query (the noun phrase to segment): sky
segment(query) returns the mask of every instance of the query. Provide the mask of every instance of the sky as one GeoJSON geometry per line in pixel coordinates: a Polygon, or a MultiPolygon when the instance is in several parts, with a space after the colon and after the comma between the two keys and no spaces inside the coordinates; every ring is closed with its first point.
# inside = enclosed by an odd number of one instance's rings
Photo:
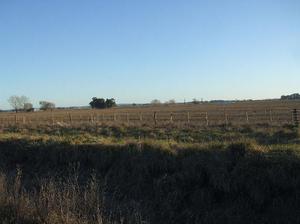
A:
{"type": "Polygon", "coordinates": [[[300,0],[140,0],[0,0],[0,109],[10,108],[7,99],[12,95],[26,95],[36,107],[41,99],[55,102],[57,106],[87,106],[92,97],[115,98],[118,103],[147,103],[154,99],[165,101],[171,99],[178,101],[188,101],[194,98],[206,100],[219,99],[254,99],[277,98],[284,94],[300,92],[300,0]]]}

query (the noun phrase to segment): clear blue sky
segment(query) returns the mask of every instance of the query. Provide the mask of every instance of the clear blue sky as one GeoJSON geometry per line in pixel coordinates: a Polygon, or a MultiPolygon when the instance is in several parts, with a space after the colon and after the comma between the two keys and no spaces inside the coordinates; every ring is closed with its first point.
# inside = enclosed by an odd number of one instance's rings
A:
{"type": "Polygon", "coordinates": [[[55,102],[58,106],[87,105],[91,97],[115,97],[119,103],[148,102],[156,98],[163,101],[174,98],[178,101],[189,100],[193,98],[204,99],[220,99],[271,98],[300,91],[300,0],[146,0],[0,0],[0,108],[8,108],[7,98],[11,95],[27,95],[37,107],[38,100],[49,100],[55,102]]]}

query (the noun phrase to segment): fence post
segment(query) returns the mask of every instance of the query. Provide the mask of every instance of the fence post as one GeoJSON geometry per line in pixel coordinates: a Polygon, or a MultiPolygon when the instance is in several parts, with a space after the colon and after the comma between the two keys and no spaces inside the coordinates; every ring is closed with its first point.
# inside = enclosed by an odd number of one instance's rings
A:
{"type": "Polygon", "coordinates": [[[173,120],[173,113],[171,111],[170,116],[170,121],[172,124],[173,120]]]}
{"type": "Polygon", "coordinates": [[[93,123],[93,114],[90,114],[90,122],[93,123]]]}
{"type": "Polygon", "coordinates": [[[228,124],[228,115],[226,111],[224,111],[225,115],[224,113],[225,117],[225,123],[227,127],[228,124]]]}
{"type": "Polygon", "coordinates": [[[97,125],[98,119],[98,117],[96,111],[93,116],[94,121],[97,125]]]}
{"type": "Polygon", "coordinates": [[[139,117],[140,121],[142,122],[143,121],[142,112],[140,112],[139,117]]]}
{"type": "Polygon", "coordinates": [[[72,124],[72,117],[71,113],[68,113],[69,119],[70,124],[72,124]]]}
{"type": "Polygon", "coordinates": [[[293,124],[297,127],[299,127],[298,110],[297,109],[293,109],[292,114],[293,120],[293,124]]]}
{"type": "Polygon", "coordinates": [[[113,114],[114,120],[115,123],[117,120],[116,113],[113,114]]]}
{"type": "Polygon", "coordinates": [[[157,112],[154,112],[153,117],[155,126],[157,123],[157,112]]]}
{"type": "Polygon", "coordinates": [[[246,112],[246,122],[248,125],[249,121],[249,115],[247,111],[246,112]]]}
{"type": "Polygon", "coordinates": [[[51,117],[52,125],[53,127],[55,123],[54,118],[53,112],[51,110],[51,117]]]}
{"type": "Polygon", "coordinates": [[[272,112],[271,108],[269,112],[270,123],[272,123],[273,119],[272,112]]]}
{"type": "Polygon", "coordinates": [[[206,125],[207,126],[209,126],[209,122],[208,113],[208,112],[205,113],[206,125]]]}
{"type": "Polygon", "coordinates": [[[27,117],[23,116],[23,122],[24,126],[26,123],[26,118],[27,117]]]}
{"type": "Polygon", "coordinates": [[[187,112],[187,122],[190,123],[190,114],[191,113],[187,112]]]}

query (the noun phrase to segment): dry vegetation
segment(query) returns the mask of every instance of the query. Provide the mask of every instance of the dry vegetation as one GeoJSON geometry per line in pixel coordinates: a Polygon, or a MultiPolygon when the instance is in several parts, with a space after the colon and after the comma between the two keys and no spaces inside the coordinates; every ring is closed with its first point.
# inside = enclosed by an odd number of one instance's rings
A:
{"type": "Polygon", "coordinates": [[[248,101],[230,104],[217,104],[209,103],[196,105],[192,104],[183,104],[136,107],[130,107],[124,108],[120,107],[102,110],[59,110],[29,113],[0,113],[0,126],[4,127],[17,124],[17,125],[30,124],[28,125],[59,124],[76,124],[91,123],[95,124],[112,123],[116,124],[125,123],[135,125],[159,125],[163,126],[169,123],[174,123],[180,125],[184,125],[211,126],[225,124],[232,124],[236,125],[245,124],[275,124],[280,125],[293,124],[292,109],[300,109],[300,101],[296,100],[292,101],[275,100],[273,101],[248,101]]]}
{"type": "Polygon", "coordinates": [[[138,127],[124,125],[108,126],[96,126],[86,125],[75,127],[49,126],[39,127],[21,127],[17,126],[3,129],[0,139],[0,220],[5,223],[136,223],[300,223],[299,211],[300,207],[299,195],[300,183],[300,145],[299,130],[292,126],[245,126],[233,127],[226,126],[203,128],[186,127],[179,129],[173,126],[157,127],[142,126],[138,127]]]}
{"type": "MultiPolygon", "coordinates": [[[[229,122],[218,125],[200,126],[192,122],[178,125],[175,121],[154,125],[150,122],[141,124],[122,122],[87,122],[75,123],[61,122],[45,123],[11,123],[0,128],[0,223],[34,224],[113,223],[144,223],[154,224],[176,223],[300,223],[300,133],[298,128],[290,122],[282,124],[273,122],[257,124],[253,123],[233,125],[229,122]]],[[[190,107],[182,105],[145,108],[115,109],[92,112],[109,114],[134,113],[188,111],[193,112],[201,110],[212,113],[217,106],[203,105],[190,107]]],[[[259,106],[256,101],[257,107],[247,104],[226,106],[226,111],[241,110],[259,110],[266,107],[266,102],[259,106]]],[[[70,113],[74,116],[84,116],[92,111],[54,111],[55,116],[65,116],[70,113]]],[[[287,105],[267,105],[274,111],[283,106],[289,110],[298,106],[295,102],[291,105],[283,101],[287,105]]],[[[36,112],[25,116],[47,117],[51,112],[36,112]]],[[[224,107],[218,106],[219,112],[224,112],[224,107]]]]}

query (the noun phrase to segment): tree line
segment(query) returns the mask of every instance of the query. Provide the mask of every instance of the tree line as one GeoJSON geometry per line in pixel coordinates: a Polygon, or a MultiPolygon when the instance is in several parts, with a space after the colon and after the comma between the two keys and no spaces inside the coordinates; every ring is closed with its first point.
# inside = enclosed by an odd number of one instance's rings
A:
{"type": "Polygon", "coordinates": [[[299,93],[295,93],[290,95],[285,95],[281,96],[281,100],[296,100],[300,99],[300,94],[299,93]]]}
{"type": "MultiPolygon", "coordinates": [[[[19,112],[33,112],[34,110],[33,104],[31,103],[29,98],[25,96],[19,96],[13,95],[15,96],[11,96],[8,100],[8,102],[12,108],[16,113],[19,112]]],[[[116,102],[114,98],[108,99],[93,97],[91,102],[88,104],[94,109],[99,109],[110,108],[116,106],[116,102]]],[[[40,105],[39,109],[43,111],[50,110],[52,110],[56,108],[55,103],[47,101],[40,101],[39,104],[40,105]]]]}
{"type": "MultiPolygon", "coordinates": [[[[33,112],[34,110],[33,104],[30,101],[28,97],[24,96],[18,96],[14,95],[9,98],[8,101],[11,107],[12,107],[15,112],[33,112]]],[[[40,108],[38,109],[43,110],[51,110],[55,109],[55,104],[51,102],[45,101],[41,101],[39,102],[40,108]]]]}

